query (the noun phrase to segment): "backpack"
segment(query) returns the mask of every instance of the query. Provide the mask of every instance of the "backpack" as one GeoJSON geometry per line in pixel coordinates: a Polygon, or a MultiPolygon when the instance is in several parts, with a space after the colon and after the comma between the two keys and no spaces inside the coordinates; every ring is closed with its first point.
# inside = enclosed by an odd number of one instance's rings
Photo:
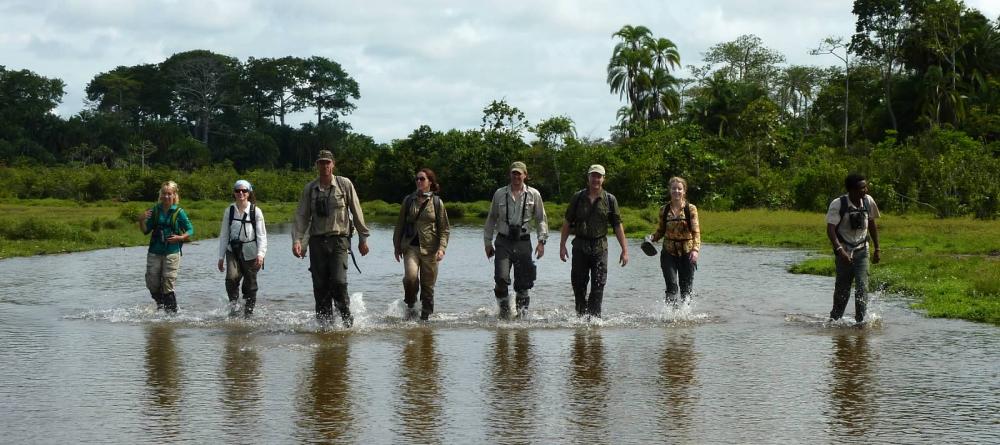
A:
{"type": "MultiPolygon", "coordinates": [[[[839,213],[840,219],[837,225],[837,230],[835,230],[836,236],[840,242],[854,248],[857,246],[845,240],[840,233],[839,227],[849,210],[849,199],[847,194],[845,194],[840,196],[840,206],[839,213]]],[[[869,211],[867,204],[868,201],[867,196],[863,196],[861,200],[861,205],[857,211],[865,214],[867,219],[869,211]]]]}
{"type": "MultiPolygon", "coordinates": [[[[435,214],[435,226],[437,233],[440,233],[441,225],[441,210],[442,206],[440,198],[436,193],[432,197],[432,201],[434,206],[435,214]]],[[[404,198],[403,207],[404,209],[408,209],[412,204],[415,198],[413,194],[409,194],[404,198]]]]}
{"type": "MultiPolygon", "coordinates": [[[[178,206],[174,212],[169,215],[169,227],[173,235],[179,234],[180,230],[178,224],[178,215],[183,209],[178,206]]],[[[157,205],[153,207],[153,213],[152,217],[153,223],[153,233],[157,230],[162,230],[160,224],[160,217],[161,207],[157,205]]],[[[183,256],[183,243],[179,243],[179,253],[183,256]]]]}
{"type": "MultiPolygon", "coordinates": [[[[683,208],[684,214],[684,218],[686,222],[689,231],[692,230],[692,223],[690,209],[690,203],[686,202],[683,208]]],[[[669,203],[661,207],[660,216],[662,219],[666,220],[666,214],[669,207],[669,203]]]]}
{"type": "MultiPolygon", "coordinates": [[[[585,188],[576,193],[571,200],[571,206],[575,209],[579,207],[579,202],[583,199],[583,195],[587,193],[587,189],[585,188]]],[[[608,202],[609,213],[618,213],[617,206],[613,206],[607,197],[608,195],[606,191],[602,189],[601,194],[602,199],[608,202]]],[[[576,212],[569,214],[567,219],[571,227],[575,227],[576,219],[577,219],[576,212]]],[[[587,219],[591,216],[594,210],[595,206],[592,205],[588,214],[587,219]]]]}
{"type": "MultiPolygon", "coordinates": [[[[253,239],[245,242],[253,242],[257,240],[256,221],[256,209],[255,204],[251,203],[247,212],[250,218],[249,218],[253,228],[254,228],[253,239]]],[[[233,221],[237,221],[246,222],[242,219],[237,219],[235,216],[235,205],[231,205],[229,209],[229,222],[231,225],[233,221]]]]}

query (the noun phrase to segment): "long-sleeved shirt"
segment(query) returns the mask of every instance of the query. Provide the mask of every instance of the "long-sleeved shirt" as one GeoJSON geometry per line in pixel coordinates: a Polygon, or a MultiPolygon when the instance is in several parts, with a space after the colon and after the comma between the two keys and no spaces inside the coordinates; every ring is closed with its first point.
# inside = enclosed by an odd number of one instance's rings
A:
{"type": "Polygon", "coordinates": [[[701,246],[700,225],[697,208],[692,204],[687,205],[689,210],[691,223],[689,228],[683,206],[678,212],[673,211],[669,203],[660,209],[660,215],[657,228],[652,237],[654,241],[663,239],[662,247],[668,254],[676,256],[685,255],[692,251],[700,251],[701,246]]]}
{"type": "Polygon", "coordinates": [[[492,199],[491,205],[484,228],[484,241],[486,246],[492,246],[494,234],[498,233],[507,236],[527,235],[530,222],[534,220],[538,241],[545,241],[548,237],[548,224],[543,202],[539,190],[524,184],[524,189],[519,198],[515,198],[509,185],[497,190],[492,199]],[[520,225],[522,234],[507,234],[510,224],[520,225]]]}
{"type": "Polygon", "coordinates": [[[403,204],[409,203],[409,205],[401,205],[400,211],[394,231],[393,237],[394,249],[399,253],[404,246],[413,242],[415,237],[420,249],[421,255],[431,255],[439,251],[446,251],[450,235],[450,224],[444,203],[438,198],[440,215],[437,214],[438,210],[434,204],[435,196],[429,197],[422,211],[416,192],[403,199],[403,204]],[[412,234],[406,234],[404,228],[411,223],[414,230],[412,234]]]}
{"type": "Polygon", "coordinates": [[[350,234],[350,224],[353,220],[354,227],[363,239],[370,235],[369,229],[365,223],[361,206],[352,182],[345,177],[335,176],[329,188],[322,188],[319,179],[310,182],[304,188],[296,211],[292,236],[294,242],[300,242],[305,246],[309,236],[326,235],[342,235],[346,236],[350,234]],[[319,215],[316,211],[317,200],[325,201],[328,212],[325,216],[319,215]]]}
{"type": "Polygon", "coordinates": [[[225,259],[226,251],[230,249],[230,241],[242,241],[242,252],[244,260],[250,260],[256,257],[264,258],[267,250],[267,236],[263,213],[260,208],[254,205],[254,214],[255,224],[252,224],[248,209],[241,210],[233,203],[225,209],[220,229],[219,244],[219,259],[225,259]],[[231,209],[233,213],[233,219],[229,218],[231,209]]]}
{"type": "Polygon", "coordinates": [[[149,254],[166,255],[180,253],[182,243],[167,243],[166,239],[173,235],[181,235],[186,234],[192,238],[194,234],[194,227],[185,211],[175,204],[171,205],[167,212],[163,212],[162,207],[158,204],[152,209],[153,213],[145,222],[145,234],[152,233],[148,250],[149,254]],[[176,221],[176,231],[172,224],[172,221],[176,221]]]}

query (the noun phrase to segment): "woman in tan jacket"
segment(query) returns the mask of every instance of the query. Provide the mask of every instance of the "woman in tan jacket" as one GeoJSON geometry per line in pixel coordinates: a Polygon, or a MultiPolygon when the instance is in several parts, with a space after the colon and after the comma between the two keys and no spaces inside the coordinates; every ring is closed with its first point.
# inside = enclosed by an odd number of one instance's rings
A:
{"type": "Polygon", "coordinates": [[[411,320],[417,316],[415,306],[418,290],[421,303],[420,319],[426,321],[434,310],[434,288],[438,271],[438,263],[443,260],[448,242],[450,229],[447,213],[441,200],[437,195],[441,190],[434,172],[426,167],[418,171],[415,177],[416,190],[403,199],[393,236],[394,254],[397,263],[402,258],[404,266],[403,286],[404,290],[404,301],[408,307],[406,317],[411,320]]]}

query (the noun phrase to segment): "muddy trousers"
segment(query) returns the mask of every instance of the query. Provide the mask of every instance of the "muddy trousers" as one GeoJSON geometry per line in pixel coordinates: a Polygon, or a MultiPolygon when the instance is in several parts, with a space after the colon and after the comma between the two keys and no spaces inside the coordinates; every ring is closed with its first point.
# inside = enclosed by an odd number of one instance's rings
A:
{"type": "Polygon", "coordinates": [[[608,266],[608,251],[601,239],[589,240],[576,237],[573,242],[572,253],[571,282],[574,294],[576,312],[578,316],[589,315],[596,317],[601,317],[603,294],[607,278],[608,266]],[[590,286],[590,293],[588,299],[587,290],[588,282],[590,286]]]}
{"type": "Polygon", "coordinates": [[[404,275],[403,279],[404,295],[404,301],[409,308],[413,308],[417,300],[418,292],[421,303],[421,318],[425,320],[434,312],[434,291],[438,270],[438,264],[435,253],[421,256],[419,246],[407,245],[403,250],[404,275]]]}
{"type": "Polygon", "coordinates": [[[255,258],[248,261],[243,261],[238,258],[231,252],[226,251],[226,274],[225,283],[229,302],[233,304],[237,303],[240,295],[241,280],[242,282],[242,293],[245,300],[244,309],[244,315],[251,315],[255,307],[257,291],[258,291],[257,278],[258,271],[255,264],[255,258]]]}
{"type": "Polygon", "coordinates": [[[694,267],[688,254],[679,255],[671,255],[664,248],[661,252],[660,264],[666,287],[665,296],[665,300],[668,304],[677,302],[678,289],[682,300],[687,300],[691,293],[693,282],[694,267]]]}
{"type": "Polygon", "coordinates": [[[350,237],[337,235],[327,236],[316,235],[310,238],[309,243],[310,270],[312,277],[315,302],[316,318],[322,321],[327,321],[333,318],[333,306],[335,305],[345,324],[353,324],[353,318],[350,313],[347,280],[348,256],[350,237]]]}
{"type": "Polygon", "coordinates": [[[536,266],[532,258],[532,246],[529,236],[514,240],[499,234],[494,243],[495,254],[494,271],[494,278],[495,284],[494,293],[502,313],[509,307],[509,288],[511,284],[511,269],[513,268],[514,274],[513,285],[516,295],[516,307],[518,311],[527,309],[530,302],[529,290],[533,288],[537,272],[536,266]]]}
{"type": "Polygon", "coordinates": [[[835,260],[836,268],[836,278],[833,299],[833,307],[829,317],[834,320],[839,320],[844,314],[850,295],[851,287],[854,283],[855,290],[854,294],[855,300],[855,320],[859,323],[863,322],[867,307],[867,293],[869,262],[867,247],[852,252],[853,262],[848,262],[837,256],[835,260]]]}
{"type": "Polygon", "coordinates": [[[147,258],[145,277],[146,285],[157,305],[157,309],[163,309],[169,312],[177,312],[177,303],[174,288],[178,274],[181,257],[179,253],[163,255],[148,253],[147,258]]]}

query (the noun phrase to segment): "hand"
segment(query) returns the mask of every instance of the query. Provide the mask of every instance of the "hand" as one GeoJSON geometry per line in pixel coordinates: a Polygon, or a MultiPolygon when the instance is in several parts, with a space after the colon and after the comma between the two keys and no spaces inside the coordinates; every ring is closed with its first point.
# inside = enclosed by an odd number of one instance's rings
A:
{"type": "Polygon", "coordinates": [[[699,252],[697,251],[691,251],[689,254],[689,259],[691,263],[696,264],[697,264],[699,256],[699,252]]]}
{"type": "Polygon", "coordinates": [[[854,262],[851,256],[847,251],[847,250],[843,248],[836,250],[836,255],[840,258],[849,263],[850,263],[854,262]]]}
{"type": "Polygon", "coordinates": [[[536,259],[541,259],[544,254],[544,247],[545,245],[541,243],[537,243],[535,251],[536,257],[536,259]]]}
{"type": "Polygon", "coordinates": [[[172,235],[166,239],[167,243],[172,244],[183,243],[185,239],[185,237],[181,235],[172,235]]]}
{"type": "Polygon", "coordinates": [[[254,263],[255,270],[259,270],[258,271],[262,269],[264,265],[264,258],[260,256],[259,255],[256,259],[255,264],[254,263]]]}
{"type": "Polygon", "coordinates": [[[627,264],[629,260],[628,252],[623,250],[620,256],[620,263],[621,267],[625,267],[627,264]]]}
{"type": "Polygon", "coordinates": [[[445,255],[445,253],[443,250],[439,250],[436,254],[436,260],[437,262],[441,262],[443,259],[445,255]]]}
{"type": "Polygon", "coordinates": [[[366,238],[363,238],[359,240],[359,242],[358,247],[359,251],[362,256],[366,256],[369,252],[369,249],[366,238]]]}
{"type": "Polygon", "coordinates": [[[561,244],[560,247],[560,258],[562,262],[566,262],[569,256],[569,254],[565,244],[561,244]]]}
{"type": "Polygon", "coordinates": [[[148,209],[142,214],[144,215],[142,219],[139,220],[139,222],[141,222],[147,219],[151,218],[153,211],[148,209]]]}
{"type": "Polygon", "coordinates": [[[402,255],[402,254],[401,250],[397,249],[395,249],[394,252],[394,257],[397,262],[400,262],[402,255]]]}
{"type": "Polygon", "coordinates": [[[875,249],[872,256],[872,264],[876,264],[880,262],[880,249],[875,249]]]}
{"type": "Polygon", "coordinates": [[[224,260],[219,258],[217,266],[219,271],[222,272],[224,271],[224,260]]]}
{"type": "Polygon", "coordinates": [[[487,259],[492,258],[495,252],[494,248],[492,245],[489,245],[485,246],[485,252],[487,259]]]}
{"type": "Polygon", "coordinates": [[[302,246],[300,241],[295,241],[293,244],[292,251],[294,256],[298,258],[304,258],[305,255],[303,251],[302,246]]]}

